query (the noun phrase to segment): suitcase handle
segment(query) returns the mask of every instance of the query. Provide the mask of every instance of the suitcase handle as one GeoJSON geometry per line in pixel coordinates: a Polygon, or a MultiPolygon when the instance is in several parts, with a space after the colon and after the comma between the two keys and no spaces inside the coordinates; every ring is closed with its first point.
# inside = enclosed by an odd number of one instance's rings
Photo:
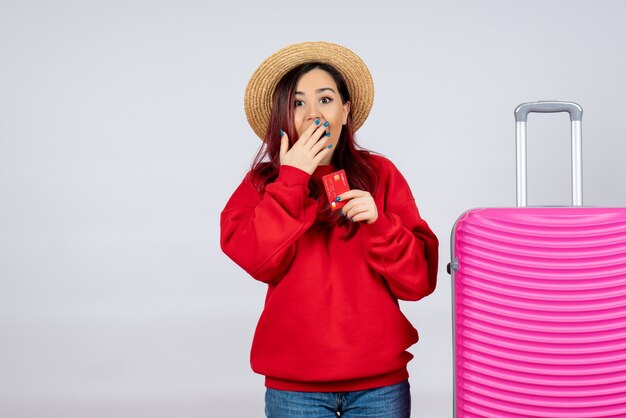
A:
{"type": "Polygon", "coordinates": [[[516,202],[518,207],[527,207],[527,136],[526,131],[527,117],[529,113],[549,113],[568,112],[570,116],[572,145],[572,206],[582,206],[582,111],[582,107],[576,103],[571,102],[553,101],[538,101],[540,102],[522,103],[515,109],[516,129],[516,163],[517,169],[516,173],[517,187],[517,191],[516,202]]]}
{"type": "Polygon", "coordinates": [[[582,117],[582,108],[577,104],[572,102],[552,101],[538,101],[540,102],[524,103],[519,105],[515,110],[516,123],[521,121],[526,122],[529,113],[549,113],[568,112],[570,116],[570,121],[581,121],[582,117]]]}

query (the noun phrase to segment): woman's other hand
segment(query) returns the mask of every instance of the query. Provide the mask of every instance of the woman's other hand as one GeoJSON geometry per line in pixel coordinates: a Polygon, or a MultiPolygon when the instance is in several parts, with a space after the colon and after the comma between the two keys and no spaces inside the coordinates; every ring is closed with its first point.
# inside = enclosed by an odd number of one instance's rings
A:
{"type": "Polygon", "coordinates": [[[357,189],[352,189],[352,190],[345,192],[338,196],[339,201],[348,201],[346,205],[341,210],[342,214],[352,221],[355,222],[364,221],[369,224],[375,222],[378,218],[378,212],[376,204],[372,196],[369,192],[357,189]]]}
{"type": "Polygon", "coordinates": [[[280,152],[280,161],[281,165],[289,165],[301,169],[309,174],[313,173],[323,159],[331,152],[331,148],[327,144],[328,137],[325,130],[329,123],[321,123],[321,119],[317,119],[317,123],[312,123],[302,134],[289,150],[289,139],[287,133],[283,132],[282,134],[280,152]]]}

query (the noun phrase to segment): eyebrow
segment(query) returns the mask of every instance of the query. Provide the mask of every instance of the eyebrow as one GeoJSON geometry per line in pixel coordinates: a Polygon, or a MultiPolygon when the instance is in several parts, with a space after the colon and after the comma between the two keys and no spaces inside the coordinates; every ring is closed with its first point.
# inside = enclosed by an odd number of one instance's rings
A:
{"type": "MultiPolygon", "coordinates": [[[[318,89],[314,92],[318,93],[318,94],[328,90],[336,94],[335,90],[329,87],[325,87],[323,88],[318,89]]],[[[296,90],[295,95],[304,95],[304,93],[296,90]]]]}

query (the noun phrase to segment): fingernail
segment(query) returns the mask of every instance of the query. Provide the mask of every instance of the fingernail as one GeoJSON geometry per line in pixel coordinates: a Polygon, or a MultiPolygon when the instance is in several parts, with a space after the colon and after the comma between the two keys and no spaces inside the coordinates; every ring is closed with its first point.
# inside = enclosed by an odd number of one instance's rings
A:
{"type": "Polygon", "coordinates": [[[341,200],[340,196],[337,196],[334,201],[337,202],[339,202],[341,200]]]}
{"type": "Polygon", "coordinates": [[[327,127],[329,124],[329,122],[327,121],[322,125],[325,127],[327,127]]]}
{"type": "Polygon", "coordinates": [[[329,132],[327,132],[326,135],[326,137],[330,137],[331,133],[329,132]]]}
{"type": "Polygon", "coordinates": [[[332,144],[330,144],[330,146],[329,144],[327,148],[330,149],[332,148],[332,144]]]}
{"type": "Polygon", "coordinates": [[[319,124],[321,120],[319,117],[315,122],[316,125],[320,125],[319,124]]]}
{"type": "Polygon", "coordinates": [[[350,221],[353,222],[354,222],[354,218],[351,218],[350,221]]]}
{"type": "Polygon", "coordinates": [[[284,133],[282,129],[280,131],[280,136],[283,137],[284,135],[284,133]]]}

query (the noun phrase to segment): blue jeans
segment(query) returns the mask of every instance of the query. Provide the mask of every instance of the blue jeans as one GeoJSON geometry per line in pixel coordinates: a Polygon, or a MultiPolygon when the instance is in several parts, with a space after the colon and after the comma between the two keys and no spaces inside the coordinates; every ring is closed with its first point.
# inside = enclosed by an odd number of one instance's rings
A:
{"type": "Polygon", "coordinates": [[[278,390],[267,388],[265,396],[265,413],[268,418],[328,418],[333,417],[360,418],[364,417],[379,418],[405,418],[410,417],[411,403],[409,382],[405,381],[398,384],[366,390],[347,392],[299,392],[278,390]]]}

